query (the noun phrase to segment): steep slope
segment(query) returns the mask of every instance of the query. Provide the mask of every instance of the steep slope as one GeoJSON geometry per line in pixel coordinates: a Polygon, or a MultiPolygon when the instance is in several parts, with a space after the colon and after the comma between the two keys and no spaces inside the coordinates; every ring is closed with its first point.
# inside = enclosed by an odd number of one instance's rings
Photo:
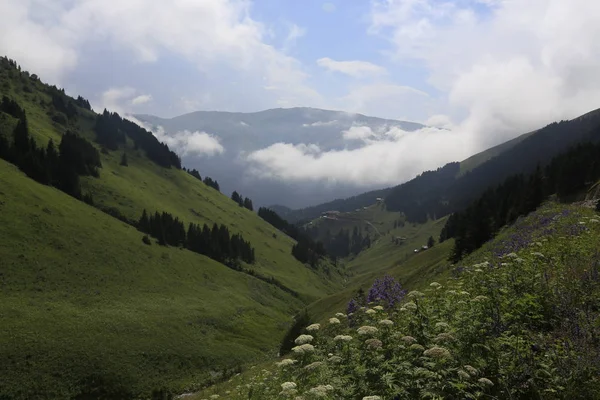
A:
{"type": "MultiPolygon", "coordinates": [[[[0,316],[0,358],[8,361],[0,364],[0,398],[132,398],[162,387],[175,391],[204,382],[224,370],[275,351],[291,315],[307,303],[335,291],[340,277],[334,268],[311,269],[290,256],[294,242],[249,211],[180,169],[163,167],[152,161],[141,143],[124,134],[125,141],[113,150],[104,148],[100,153],[99,177],[80,176],[83,195],[93,197],[94,208],[54,188],[37,183],[4,161],[0,161],[0,316]],[[257,277],[232,269],[209,258],[180,247],[143,244],[141,231],[109,215],[131,222],[139,219],[143,210],[171,213],[185,223],[221,223],[233,233],[241,233],[256,251],[256,263],[241,265],[257,277]],[[127,165],[120,165],[124,152],[127,156],[127,165]]],[[[33,142],[43,148],[51,138],[57,145],[66,131],[76,132],[100,150],[93,127],[100,117],[85,107],[85,100],[67,98],[60,90],[46,86],[37,78],[4,59],[0,63],[0,96],[7,96],[24,108],[33,142]]],[[[0,110],[0,135],[12,142],[12,133],[20,121],[0,110]]],[[[122,134],[123,126],[113,131],[122,134]]]]}
{"type": "Polygon", "coordinates": [[[410,220],[426,220],[427,216],[442,216],[465,207],[470,201],[477,197],[487,188],[499,184],[510,175],[532,172],[538,164],[546,165],[553,157],[580,142],[600,140],[600,113],[595,111],[569,121],[553,123],[527,136],[514,146],[455,179],[451,179],[460,171],[460,165],[450,164],[435,171],[428,171],[413,180],[394,188],[385,199],[388,210],[404,212],[410,220]],[[431,181],[441,182],[442,184],[432,185],[431,181]]]}
{"type": "Polygon", "coordinates": [[[404,121],[388,120],[343,112],[308,108],[291,108],[267,110],[255,113],[196,112],[168,119],[145,115],[136,115],[135,117],[154,129],[161,127],[171,136],[183,132],[206,132],[218,138],[225,151],[221,154],[210,157],[197,157],[191,154],[184,158],[186,164],[203,170],[209,175],[219,176],[223,189],[227,192],[238,190],[254,199],[256,204],[263,206],[278,204],[296,208],[318,203],[335,198],[347,197],[365,190],[350,184],[341,184],[301,182],[281,182],[269,179],[261,179],[248,172],[252,168],[240,155],[266,148],[276,143],[283,143],[295,145],[306,144],[316,144],[322,151],[350,149],[360,145],[360,141],[345,140],[342,133],[353,127],[369,127],[376,135],[394,127],[413,132],[424,127],[420,124],[404,121]]]}

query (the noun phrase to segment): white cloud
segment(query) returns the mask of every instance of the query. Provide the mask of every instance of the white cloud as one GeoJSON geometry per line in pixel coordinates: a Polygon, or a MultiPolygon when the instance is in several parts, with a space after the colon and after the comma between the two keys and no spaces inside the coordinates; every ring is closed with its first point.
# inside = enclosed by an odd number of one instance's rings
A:
{"type": "Polygon", "coordinates": [[[342,134],[343,138],[347,140],[358,140],[365,141],[375,136],[377,136],[370,127],[366,126],[352,126],[347,130],[343,131],[342,134]]]}
{"type": "Polygon", "coordinates": [[[518,2],[514,1],[476,0],[480,4],[490,6],[485,13],[479,12],[467,2],[442,3],[432,0],[376,0],[373,7],[370,32],[388,39],[393,46],[393,58],[403,63],[416,61],[425,67],[430,75],[429,82],[448,95],[447,112],[460,122],[455,127],[478,151],[556,120],[572,118],[600,106],[600,43],[596,39],[600,34],[600,26],[597,22],[600,14],[600,2],[584,0],[541,0],[518,2]]]}
{"type": "Polygon", "coordinates": [[[322,4],[322,10],[329,13],[336,11],[336,5],[330,2],[326,2],[322,4]]]}
{"type": "MultiPolygon", "coordinates": [[[[245,83],[246,92],[252,87],[256,93],[248,93],[248,98],[265,98],[261,88],[268,85],[272,88],[267,101],[283,106],[311,104],[319,104],[321,96],[306,83],[307,76],[299,62],[266,42],[267,28],[250,17],[251,2],[244,0],[176,0],[172,2],[157,0],[131,0],[118,2],[99,0],[61,1],[43,0],[5,0],[0,3],[0,52],[18,60],[26,69],[37,72],[46,81],[57,83],[85,57],[88,63],[96,66],[95,53],[85,50],[99,43],[121,53],[131,55],[138,63],[153,63],[167,56],[197,66],[200,72],[209,76],[220,76],[225,73],[245,83]]],[[[287,41],[294,41],[303,34],[303,29],[293,25],[287,41]]],[[[112,73],[119,73],[120,65],[114,65],[112,73]]]]}
{"type": "Polygon", "coordinates": [[[351,87],[347,94],[335,100],[336,107],[362,113],[368,115],[375,115],[380,117],[403,120],[426,119],[431,110],[434,109],[437,103],[426,93],[411,87],[386,83],[376,83],[351,87]],[[407,114],[413,117],[407,119],[407,114]]]}
{"type": "Polygon", "coordinates": [[[301,27],[293,23],[289,24],[289,31],[287,36],[284,42],[283,49],[286,52],[290,50],[296,43],[298,39],[306,35],[306,28],[301,27]]]}
{"type": "Polygon", "coordinates": [[[152,99],[152,95],[148,94],[143,94],[145,95],[140,95],[132,99],[131,102],[132,105],[139,105],[147,103],[151,101],[152,99]]]}
{"type": "Polygon", "coordinates": [[[311,123],[305,123],[301,126],[306,127],[311,127],[330,126],[335,125],[339,123],[339,121],[337,120],[333,120],[329,121],[318,121],[311,123]]]}
{"type": "Polygon", "coordinates": [[[102,112],[103,109],[107,109],[119,113],[123,113],[124,111],[123,104],[130,103],[130,99],[135,95],[136,91],[134,88],[125,86],[127,87],[114,87],[107,90],[102,93],[99,103],[94,103],[93,108],[99,112],[102,112]]]}
{"type": "MultiPolygon", "coordinates": [[[[458,135],[450,131],[433,128],[426,128],[413,132],[406,132],[395,127],[383,133],[381,140],[370,140],[361,148],[350,150],[321,151],[316,145],[278,143],[252,153],[247,156],[251,173],[264,178],[300,181],[322,181],[351,184],[358,186],[367,186],[396,184],[411,178],[424,170],[435,168],[460,157],[467,157],[469,151],[458,135]]],[[[367,127],[349,129],[345,135],[358,139],[375,136],[374,132],[367,127]]]]}
{"type": "MultiPolygon", "coordinates": [[[[197,131],[193,132],[186,130],[177,132],[174,134],[167,134],[161,125],[158,128],[151,130],[158,140],[166,144],[172,149],[183,156],[189,155],[204,156],[213,156],[224,153],[225,149],[221,144],[217,136],[204,132],[197,131]]],[[[147,129],[150,127],[139,124],[147,129]]]]}
{"type": "Polygon", "coordinates": [[[318,65],[330,71],[338,72],[344,74],[357,78],[363,78],[361,77],[383,75],[387,73],[386,69],[370,62],[354,60],[355,61],[337,61],[327,57],[316,60],[318,65]]]}
{"type": "Polygon", "coordinates": [[[454,124],[449,116],[441,114],[435,114],[437,115],[433,115],[427,119],[424,123],[427,126],[435,127],[439,128],[448,129],[453,129],[455,125],[454,124]]]}
{"type": "Polygon", "coordinates": [[[32,1],[7,0],[0,2],[0,53],[14,59],[20,64],[43,78],[53,83],[61,83],[65,72],[75,67],[78,61],[78,55],[72,45],[74,38],[70,36],[68,30],[63,29],[59,24],[55,25],[50,28],[44,22],[44,15],[50,4],[45,6],[32,1]]]}

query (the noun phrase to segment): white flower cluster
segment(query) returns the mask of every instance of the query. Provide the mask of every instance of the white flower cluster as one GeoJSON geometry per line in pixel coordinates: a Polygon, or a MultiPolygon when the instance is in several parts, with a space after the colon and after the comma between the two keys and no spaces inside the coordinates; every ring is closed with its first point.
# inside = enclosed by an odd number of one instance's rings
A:
{"type": "Polygon", "coordinates": [[[378,331],[379,330],[375,327],[371,326],[362,326],[357,329],[357,333],[360,335],[372,335],[377,333],[378,331]]]}
{"type": "Polygon", "coordinates": [[[334,337],[334,341],[343,341],[348,342],[352,340],[352,336],[346,335],[338,335],[334,337]]]}
{"type": "Polygon", "coordinates": [[[321,397],[327,397],[329,391],[333,391],[334,390],[333,386],[329,385],[321,385],[314,387],[309,390],[309,394],[313,395],[313,396],[318,398],[321,397]]]}
{"type": "Polygon", "coordinates": [[[295,339],[295,343],[299,345],[305,344],[306,343],[310,343],[313,341],[314,337],[310,335],[306,335],[304,334],[299,336],[295,339]]]}
{"type": "Polygon", "coordinates": [[[307,327],[306,326],[306,330],[310,332],[314,331],[318,331],[320,328],[320,324],[316,323],[314,324],[312,324],[307,327]]]}
{"type": "Polygon", "coordinates": [[[285,359],[275,364],[279,367],[283,367],[290,366],[296,363],[298,361],[291,359],[285,359]]]}
{"type": "Polygon", "coordinates": [[[297,354],[301,354],[310,353],[314,352],[314,346],[310,344],[306,343],[308,344],[303,344],[299,346],[292,348],[292,351],[297,354]]]}

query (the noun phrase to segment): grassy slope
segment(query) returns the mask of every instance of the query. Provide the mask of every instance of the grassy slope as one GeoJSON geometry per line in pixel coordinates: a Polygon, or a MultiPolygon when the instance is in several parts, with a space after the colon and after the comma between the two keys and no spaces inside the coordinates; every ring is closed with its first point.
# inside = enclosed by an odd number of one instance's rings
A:
{"type": "MultiPolygon", "coordinates": [[[[127,148],[129,167],[118,166],[121,151],[102,156],[101,178],[83,178],[84,192],[91,191],[97,204],[116,207],[129,218],[138,218],[142,209],[168,211],[188,222],[222,223],[243,234],[256,249],[257,263],[251,266],[264,275],[273,276],[301,294],[299,301],[275,287],[227,268],[207,258],[184,250],[142,245],[140,232],[52,188],[37,184],[3,161],[0,165],[0,292],[1,322],[0,353],[10,364],[3,364],[0,397],[5,393],[24,398],[33,396],[31,391],[53,391],[56,397],[68,397],[68,393],[75,393],[82,377],[95,371],[105,379],[110,377],[135,391],[148,389],[173,380],[179,386],[204,378],[203,372],[255,358],[276,349],[290,318],[303,304],[335,291],[339,277],[313,271],[295,260],[290,254],[293,241],[250,212],[182,171],[159,168],[134,149],[130,142],[127,148]]],[[[46,112],[50,99],[39,82],[10,77],[0,72],[0,95],[8,94],[26,108],[30,130],[40,146],[53,138],[57,144],[66,128],[52,122],[46,112]]],[[[83,115],[69,127],[93,140],[91,112],[80,110],[83,115]]],[[[14,119],[0,114],[0,134],[10,134],[14,119]]]]}
{"type": "MultiPolygon", "coordinates": [[[[302,294],[309,300],[313,300],[329,290],[329,286],[334,281],[307,269],[290,255],[293,241],[263,221],[253,213],[243,208],[183,171],[162,168],[149,161],[141,151],[135,151],[131,142],[124,151],[128,154],[129,167],[119,167],[121,151],[101,155],[103,166],[100,179],[82,178],[82,189],[94,195],[95,202],[103,206],[116,207],[128,218],[138,219],[144,207],[150,211],[168,211],[187,222],[211,223],[216,222],[229,226],[232,232],[240,232],[255,246],[258,263],[253,268],[266,275],[271,275],[302,294]]],[[[19,83],[13,77],[9,91],[0,91],[0,95],[7,93],[26,109],[30,130],[38,143],[45,144],[51,137],[57,144],[66,128],[53,122],[39,101],[48,103],[52,100],[43,92],[42,83],[32,81],[27,84],[33,89],[32,93],[15,90],[19,83]]],[[[81,110],[82,116],[71,127],[93,142],[93,113],[81,110]]]]}
{"type": "Polygon", "coordinates": [[[369,226],[372,246],[355,256],[343,261],[348,276],[344,282],[343,290],[314,302],[308,308],[309,314],[316,320],[320,321],[338,311],[344,311],[348,302],[361,286],[366,292],[374,280],[385,274],[389,274],[399,280],[404,287],[411,289],[419,288],[430,280],[446,273],[447,259],[452,248],[453,240],[435,246],[431,249],[414,254],[414,249],[419,249],[426,244],[429,237],[438,238],[447,218],[443,218],[423,224],[405,224],[401,227],[394,228],[394,222],[402,219],[401,214],[386,211],[382,204],[374,204],[364,209],[349,213],[339,214],[337,221],[321,218],[311,222],[322,231],[328,229],[335,233],[342,229],[353,231],[354,226],[361,227],[364,233],[369,226]],[[396,244],[391,240],[403,236],[406,240],[396,244]]]}
{"type": "Polygon", "coordinates": [[[280,336],[281,324],[301,305],[300,301],[263,282],[232,270],[207,258],[185,250],[144,245],[137,230],[52,188],[40,185],[22,175],[11,165],[0,160],[0,253],[2,257],[0,317],[0,351],[4,360],[0,393],[14,394],[21,389],[31,397],[33,387],[22,388],[9,386],[31,380],[40,391],[54,390],[59,397],[67,397],[68,386],[85,376],[88,370],[114,374],[124,383],[138,390],[178,376],[184,379],[215,363],[245,361],[273,348],[273,338],[280,336]],[[150,365],[157,361],[162,364],[163,372],[150,365]]]}

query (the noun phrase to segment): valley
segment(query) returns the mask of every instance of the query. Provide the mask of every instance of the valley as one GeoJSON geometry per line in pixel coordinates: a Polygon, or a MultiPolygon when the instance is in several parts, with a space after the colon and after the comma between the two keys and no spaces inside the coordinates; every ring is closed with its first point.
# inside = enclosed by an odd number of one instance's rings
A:
{"type": "Polygon", "coordinates": [[[599,324],[600,154],[600,111],[540,127],[460,161],[451,162],[387,189],[374,184],[360,194],[354,185],[310,183],[250,179],[234,157],[285,141],[295,146],[316,142],[320,149],[344,152],[361,146],[360,142],[348,145],[343,134],[357,127],[368,128],[367,146],[395,130],[412,139],[428,127],[422,124],[308,107],[277,108],[254,113],[196,112],[169,119],[136,113],[134,121],[111,110],[95,110],[83,96],[73,97],[5,57],[0,58],[0,378],[0,399],[269,399],[273,398],[332,399],[492,398],[539,399],[596,398],[600,392],[597,328],[599,324]],[[182,132],[217,133],[225,150],[201,167],[172,139],[182,132]]]}

